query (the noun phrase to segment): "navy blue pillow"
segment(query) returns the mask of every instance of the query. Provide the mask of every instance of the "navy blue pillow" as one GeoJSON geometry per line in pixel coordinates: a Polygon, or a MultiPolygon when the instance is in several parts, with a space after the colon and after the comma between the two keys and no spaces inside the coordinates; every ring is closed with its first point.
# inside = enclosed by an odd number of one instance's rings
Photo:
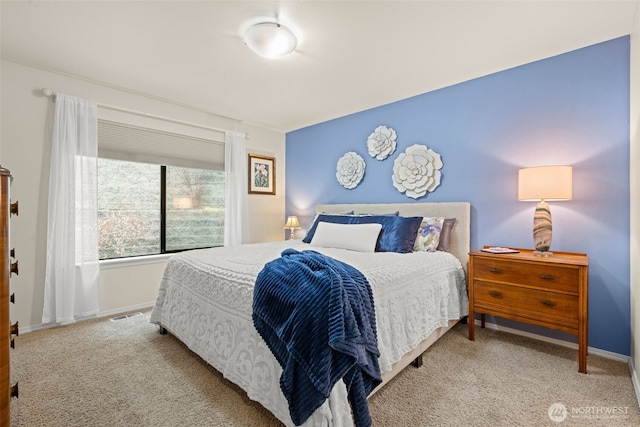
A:
{"type": "Polygon", "coordinates": [[[422,221],[422,217],[406,217],[387,215],[366,215],[362,216],[344,215],[328,215],[320,214],[315,222],[303,240],[306,243],[310,243],[315,233],[318,222],[324,222],[344,224],[357,224],[378,223],[382,225],[382,230],[378,239],[375,250],[378,252],[392,252],[405,253],[412,252],[418,229],[422,221]]]}
{"type": "Polygon", "coordinates": [[[406,217],[384,216],[381,221],[376,221],[382,223],[382,229],[376,247],[376,251],[383,252],[388,252],[407,253],[412,252],[417,236],[418,229],[422,221],[423,217],[406,217]]]}

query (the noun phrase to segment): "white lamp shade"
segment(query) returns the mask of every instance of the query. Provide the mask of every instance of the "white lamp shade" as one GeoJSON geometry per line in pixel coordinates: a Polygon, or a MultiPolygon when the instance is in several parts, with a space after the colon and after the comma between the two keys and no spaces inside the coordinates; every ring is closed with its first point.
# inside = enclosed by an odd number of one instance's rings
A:
{"type": "Polygon", "coordinates": [[[284,226],[284,228],[295,229],[300,229],[301,227],[298,220],[297,216],[289,216],[284,226]]]}
{"type": "Polygon", "coordinates": [[[572,200],[572,166],[543,166],[521,169],[519,170],[518,189],[518,200],[523,201],[538,201],[543,200],[547,201],[572,200]]]}
{"type": "Polygon", "coordinates": [[[269,22],[262,22],[254,25],[248,28],[244,35],[244,43],[252,50],[259,55],[268,58],[275,58],[287,55],[293,52],[297,46],[297,41],[296,37],[291,30],[277,23],[269,22]]]}

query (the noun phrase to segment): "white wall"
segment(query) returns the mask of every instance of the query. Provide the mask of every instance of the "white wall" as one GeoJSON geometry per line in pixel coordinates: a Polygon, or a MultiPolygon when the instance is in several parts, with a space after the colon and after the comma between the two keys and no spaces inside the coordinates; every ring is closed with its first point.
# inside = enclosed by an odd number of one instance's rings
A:
{"type": "Polygon", "coordinates": [[[640,170],[640,40],[640,0],[636,5],[636,10],[634,22],[634,29],[631,35],[630,92],[630,230],[631,234],[630,245],[630,281],[631,327],[631,362],[632,378],[638,399],[640,403],[640,378],[638,370],[640,366],[640,170]]]}
{"type": "MultiPolygon", "coordinates": [[[[40,327],[43,306],[50,146],[50,139],[54,104],[51,99],[41,95],[41,89],[45,87],[61,93],[91,99],[100,104],[105,104],[212,127],[248,133],[247,151],[276,156],[276,196],[264,195],[249,195],[249,236],[251,242],[273,241],[285,238],[283,226],[285,207],[284,183],[285,163],[285,134],[245,124],[149,97],[118,89],[105,84],[91,82],[60,74],[36,69],[3,60],[0,68],[1,92],[0,164],[11,171],[14,178],[11,188],[11,199],[19,201],[20,215],[12,217],[10,239],[19,260],[20,274],[11,278],[11,287],[16,296],[16,303],[11,309],[11,320],[20,322],[21,332],[40,327]]],[[[151,304],[155,300],[164,262],[153,264],[101,270],[100,291],[103,313],[110,314],[151,304]]]]}

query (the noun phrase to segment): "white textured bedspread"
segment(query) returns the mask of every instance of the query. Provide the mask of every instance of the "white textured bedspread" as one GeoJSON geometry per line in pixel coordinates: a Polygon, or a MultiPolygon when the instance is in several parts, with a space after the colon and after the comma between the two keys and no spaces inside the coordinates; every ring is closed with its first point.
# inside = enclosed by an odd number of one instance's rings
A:
{"type": "MultiPolygon", "coordinates": [[[[459,261],[452,255],[444,252],[399,254],[395,253],[363,253],[340,249],[312,247],[300,241],[287,241],[190,251],[176,254],[168,261],[150,321],[163,326],[227,378],[245,390],[249,398],[262,404],[286,425],[293,426],[286,401],[279,388],[279,379],[282,369],[253,326],[251,314],[254,282],[257,275],[267,262],[280,256],[281,251],[289,247],[299,250],[315,250],[350,264],[362,272],[371,284],[375,302],[381,371],[386,372],[407,352],[413,349],[436,329],[469,313],[464,270],[459,261]]],[[[352,422],[345,385],[340,381],[336,385],[329,398],[304,425],[309,426],[351,426],[352,422]]]]}

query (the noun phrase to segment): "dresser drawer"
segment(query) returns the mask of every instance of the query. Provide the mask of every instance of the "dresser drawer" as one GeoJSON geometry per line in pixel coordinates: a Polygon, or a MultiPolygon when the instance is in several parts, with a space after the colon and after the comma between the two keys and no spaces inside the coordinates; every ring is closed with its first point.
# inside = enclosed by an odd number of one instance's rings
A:
{"type": "Polygon", "coordinates": [[[538,321],[554,323],[560,323],[564,326],[578,328],[578,296],[563,294],[508,285],[479,281],[475,281],[474,288],[474,304],[478,312],[482,312],[486,309],[493,309],[514,316],[520,316],[538,321]]]}
{"type": "Polygon", "coordinates": [[[539,288],[578,294],[579,274],[578,268],[563,266],[540,262],[538,263],[518,262],[510,259],[488,258],[476,257],[473,266],[473,273],[474,279],[489,281],[496,281],[510,283],[516,283],[539,288]]]}

